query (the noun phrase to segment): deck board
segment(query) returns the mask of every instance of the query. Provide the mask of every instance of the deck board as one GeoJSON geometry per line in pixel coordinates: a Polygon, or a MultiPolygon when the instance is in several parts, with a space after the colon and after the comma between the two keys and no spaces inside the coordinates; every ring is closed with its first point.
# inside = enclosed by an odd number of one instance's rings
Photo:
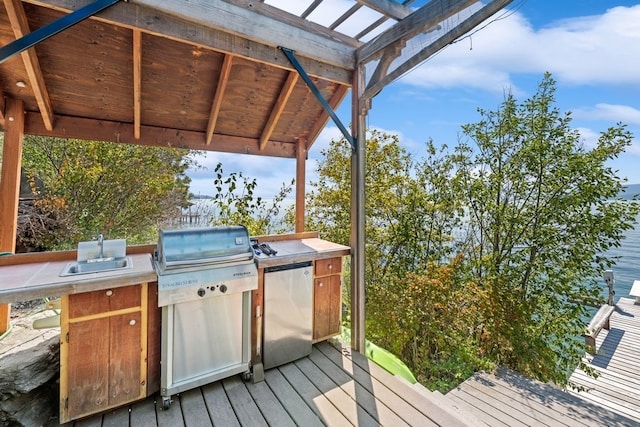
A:
{"type": "Polygon", "coordinates": [[[110,412],[104,415],[102,427],[118,427],[129,424],[130,420],[129,414],[130,415],[128,407],[121,407],[110,412]]]}
{"type": "MultiPolygon", "coordinates": [[[[483,395],[494,400],[496,408],[510,417],[528,425],[533,425],[538,422],[548,425],[558,424],[559,420],[556,419],[536,405],[532,399],[518,400],[510,390],[498,387],[493,384],[489,385],[478,381],[469,381],[463,389],[474,395],[483,395]]],[[[508,419],[510,425],[514,425],[512,420],[508,419]]]]}
{"type": "Polygon", "coordinates": [[[400,380],[392,376],[386,371],[374,363],[370,363],[365,357],[356,352],[351,352],[346,348],[342,353],[333,351],[331,346],[326,343],[321,343],[315,346],[345,371],[352,374],[358,382],[383,401],[388,403],[401,418],[411,425],[422,425],[427,426],[438,425],[433,422],[434,418],[449,426],[464,425],[460,421],[423,396],[416,390],[408,386],[400,380]]]}
{"type": "Polygon", "coordinates": [[[203,397],[206,405],[209,410],[212,421],[214,425],[222,425],[231,427],[240,426],[240,424],[228,399],[227,395],[221,382],[216,382],[202,387],[203,397]]]}
{"type": "Polygon", "coordinates": [[[571,382],[586,389],[582,391],[570,390],[571,393],[602,407],[624,415],[640,424],[640,409],[637,404],[640,400],[640,390],[637,385],[640,381],[640,364],[638,348],[640,347],[640,305],[634,304],[635,300],[628,298],[620,298],[616,305],[616,309],[610,318],[610,329],[601,331],[596,340],[596,347],[597,351],[595,355],[585,355],[583,361],[589,366],[595,369],[599,374],[597,379],[590,376],[578,369],[570,377],[571,382]]]}
{"type": "MultiPolygon", "coordinates": [[[[301,426],[310,427],[355,425],[360,426],[435,426],[439,425],[456,426],[464,424],[421,394],[408,383],[395,377],[359,354],[340,344],[332,345],[325,342],[314,345],[311,355],[264,372],[264,381],[259,383],[245,382],[238,375],[172,396],[172,403],[167,411],[162,409],[162,398],[157,394],[146,399],[109,412],[66,424],[65,427],[118,425],[136,427],[223,426],[301,426]]],[[[51,422],[47,427],[59,425],[51,422]]]]}
{"type": "Polygon", "coordinates": [[[265,381],[270,388],[280,401],[294,423],[299,426],[320,427],[324,425],[302,398],[289,383],[278,369],[272,369],[265,372],[265,381]]]}
{"type": "Polygon", "coordinates": [[[173,401],[171,405],[170,410],[162,410],[162,399],[158,397],[156,400],[156,412],[158,427],[180,427],[185,425],[184,420],[182,414],[182,409],[180,400],[179,396],[174,396],[173,401]]]}
{"type": "Polygon", "coordinates": [[[399,394],[401,384],[397,381],[388,381],[387,385],[378,379],[386,377],[391,378],[389,374],[374,364],[364,368],[345,355],[335,351],[326,342],[315,346],[319,351],[330,359],[337,366],[353,378],[365,389],[392,408],[397,415],[410,425],[417,425],[430,426],[437,425],[426,416],[416,407],[421,403],[416,401],[417,405],[413,405],[399,394]],[[390,383],[395,383],[398,382],[398,387],[395,392],[389,387],[390,383]]]}
{"type": "Polygon", "coordinates": [[[513,412],[511,408],[499,401],[488,399],[484,392],[480,393],[476,390],[468,386],[461,386],[456,391],[454,395],[472,407],[485,413],[490,415],[491,419],[485,418],[490,425],[494,425],[496,420],[505,425],[512,427],[525,427],[534,424],[530,421],[528,424],[521,421],[518,416],[513,416],[513,412]]]}
{"type": "Polygon", "coordinates": [[[268,425],[258,407],[248,391],[246,386],[239,376],[234,376],[223,380],[223,385],[226,393],[236,415],[241,425],[252,425],[258,427],[267,427],[268,425]]]}
{"type": "Polygon", "coordinates": [[[204,403],[204,399],[200,388],[192,389],[180,394],[179,398],[181,403],[184,420],[184,423],[188,426],[211,427],[213,426],[206,406],[204,403]]]}
{"type": "Polygon", "coordinates": [[[130,424],[139,427],[156,427],[157,425],[155,406],[155,401],[151,399],[147,399],[132,405],[131,404],[130,424]]]}
{"type": "Polygon", "coordinates": [[[335,383],[308,358],[304,358],[294,363],[305,375],[311,382],[331,403],[341,414],[347,418],[351,424],[365,427],[369,426],[373,427],[378,425],[377,421],[341,388],[335,383]]]}
{"type": "Polygon", "coordinates": [[[295,364],[287,364],[279,368],[280,371],[297,392],[311,408],[320,419],[327,425],[350,425],[349,421],[331,402],[326,396],[322,395],[312,382],[304,375],[295,364]]]}
{"type": "Polygon", "coordinates": [[[258,406],[268,425],[272,426],[287,427],[295,427],[296,425],[278,399],[265,382],[260,382],[251,387],[247,388],[252,398],[258,406]]]}
{"type": "MultiPolygon", "coordinates": [[[[159,395],[103,414],[66,424],[65,427],[129,426],[133,427],[228,426],[379,426],[480,426],[633,426],[640,425],[640,413],[636,407],[640,397],[640,363],[637,357],[640,340],[640,307],[622,299],[611,319],[611,329],[602,331],[596,341],[598,353],[594,355],[586,354],[584,360],[600,372],[599,378],[595,379],[577,370],[570,379],[589,391],[568,393],[556,387],[526,378],[512,371],[501,369],[494,374],[478,373],[444,396],[392,375],[360,354],[341,344],[317,343],[308,356],[264,372],[264,381],[259,383],[246,382],[235,376],[175,395],[169,410],[162,410],[162,399],[159,395]]],[[[58,425],[51,422],[47,427],[58,425]]]]}
{"type": "Polygon", "coordinates": [[[508,373],[503,371],[502,375],[492,376],[491,379],[493,386],[500,388],[503,393],[508,393],[510,397],[520,405],[526,405],[535,410],[546,418],[550,418],[554,420],[550,425],[560,425],[576,427],[585,425],[584,421],[581,421],[568,416],[568,413],[576,413],[574,406],[578,401],[558,388],[553,387],[547,384],[535,384],[531,381],[525,382],[512,379],[508,379],[508,373]]]}
{"type": "Polygon", "coordinates": [[[347,395],[361,406],[370,414],[378,420],[380,424],[400,427],[408,425],[405,421],[382,402],[378,400],[370,391],[353,379],[327,358],[314,347],[309,359],[313,362],[329,376],[347,395]]]}

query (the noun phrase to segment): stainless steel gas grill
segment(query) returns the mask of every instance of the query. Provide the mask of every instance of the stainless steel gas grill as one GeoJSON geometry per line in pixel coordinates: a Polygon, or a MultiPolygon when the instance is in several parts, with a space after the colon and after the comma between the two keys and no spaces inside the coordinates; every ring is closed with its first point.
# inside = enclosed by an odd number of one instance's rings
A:
{"type": "Polygon", "coordinates": [[[156,257],[156,266],[158,277],[158,304],[162,309],[161,356],[161,392],[164,408],[168,408],[173,394],[241,373],[250,378],[251,330],[251,291],[258,288],[258,275],[247,229],[241,226],[160,231],[156,257]]]}

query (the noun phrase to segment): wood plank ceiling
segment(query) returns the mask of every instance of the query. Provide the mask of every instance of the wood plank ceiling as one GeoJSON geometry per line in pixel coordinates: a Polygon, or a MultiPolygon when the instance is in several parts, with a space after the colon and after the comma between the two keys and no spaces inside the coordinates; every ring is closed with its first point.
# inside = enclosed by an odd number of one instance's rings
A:
{"type": "MultiPolygon", "coordinates": [[[[145,2],[117,3],[97,17],[85,20],[0,64],[0,88],[3,96],[24,100],[26,111],[25,133],[34,134],[287,157],[295,157],[295,144],[301,139],[311,145],[329,119],[327,114],[278,49],[227,30],[212,28],[185,18],[174,12],[153,8],[154,4],[166,6],[169,2],[145,2]]],[[[43,1],[4,0],[0,14],[0,45],[5,45],[90,2],[61,0],[43,1]]],[[[328,40],[346,46],[344,50],[353,57],[355,49],[363,43],[355,39],[304,20],[322,1],[315,1],[299,17],[263,3],[231,1],[222,6],[242,8],[257,25],[264,19],[276,19],[285,23],[287,27],[310,33],[318,42],[328,40]]],[[[313,57],[301,56],[300,60],[329,104],[336,108],[350,89],[354,61],[348,66],[317,62],[313,57]]],[[[223,15],[217,7],[212,7],[209,13],[223,15]]]]}
{"type": "MultiPolygon", "coordinates": [[[[303,140],[308,150],[329,120],[329,116],[279,49],[280,45],[292,49],[322,95],[334,109],[342,102],[352,85],[359,50],[376,59],[376,51],[367,50],[368,41],[384,30],[388,41],[379,50],[386,49],[395,40],[410,32],[395,25],[410,22],[414,29],[433,25],[433,14],[440,20],[473,2],[461,0],[433,0],[418,10],[431,8],[432,12],[423,17],[408,7],[414,1],[367,0],[347,1],[352,6],[336,14],[335,21],[322,25],[310,19],[326,4],[321,0],[310,0],[293,3],[300,10],[295,14],[269,4],[284,4],[288,2],[237,0],[131,0],[119,2],[94,17],[85,20],[0,63],[0,99],[11,98],[23,100],[26,110],[25,133],[30,134],[295,158],[297,142],[303,140]],[[367,17],[364,27],[354,28],[349,21],[364,13],[367,17]]],[[[0,9],[0,45],[4,46],[93,1],[86,0],[3,0],[0,9]]],[[[0,114],[0,127],[4,128],[4,114],[0,114]]]]}

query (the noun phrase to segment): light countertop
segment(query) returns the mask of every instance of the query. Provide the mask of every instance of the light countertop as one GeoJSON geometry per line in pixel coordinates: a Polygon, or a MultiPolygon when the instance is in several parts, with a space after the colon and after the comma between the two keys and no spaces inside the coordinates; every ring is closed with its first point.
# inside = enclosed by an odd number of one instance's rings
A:
{"type": "Polygon", "coordinates": [[[79,293],[157,281],[157,276],[153,267],[150,254],[130,255],[132,262],[132,267],[124,270],[81,274],[73,276],[60,277],[60,274],[70,261],[56,261],[4,266],[0,266],[0,304],[79,293]]]}
{"type": "MultiPolygon", "coordinates": [[[[157,275],[153,266],[151,255],[147,253],[129,255],[132,259],[132,268],[124,270],[82,274],[71,276],[59,276],[71,260],[42,262],[0,266],[0,304],[93,291],[157,281],[157,275]]],[[[278,252],[276,256],[256,255],[257,268],[263,268],[350,255],[350,247],[317,238],[306,238],[265,242],[278,252]]]]}
{"type": "Polygon", "coordinates": [[[342,245],[317,238],[307,238],[309,239],[285,240],[271,242],[267,241],[268,245],[278,253],[274,256],[269,256],[262,254],[256,256],[256,261],[258,268],[264,268],[285,265],[300,262],[324,259],[348,255],[350,254],[350,247],[342,245]]]}

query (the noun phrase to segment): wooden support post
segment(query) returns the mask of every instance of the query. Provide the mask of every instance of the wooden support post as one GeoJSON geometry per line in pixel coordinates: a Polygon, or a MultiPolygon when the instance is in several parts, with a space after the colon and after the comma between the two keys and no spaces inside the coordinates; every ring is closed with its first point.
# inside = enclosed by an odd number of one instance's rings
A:
{"type": "Polygon", "coordinates": [[[352,256],[351,277],[351,347],[364,355],[365,350],[365,184],[366,122],[367,110],[363,104],[361,97],[365,86],[365,70],[364,65],[358,65],[354,77],[354,82],[352,88],[352,133],[355,140],[355,145],[351,159],[351,252],[352,256]]]}
{"type": "Polygon", "coordinates": [[[297,141],[296,160],[296,187],[295,210],[295,232],[297,233],[304,232],[305,226],[305,192],[306,170],[306,157],[307,153],[306,144],[306,140],[301,138],[297,141]]]}
{"type": "MultiPolygon", "coordinates": [[[[24,104],[21,100],[6,99],[5,128],[2,167],[0,178],[0,252],[15,252],[15,248],[17,228],[17,221],[20,181],[20,176],[24,122],[24,104]]],[[[10,328],[10,305],[3,303],[0,307],[0,335],[10,328]]]]}

